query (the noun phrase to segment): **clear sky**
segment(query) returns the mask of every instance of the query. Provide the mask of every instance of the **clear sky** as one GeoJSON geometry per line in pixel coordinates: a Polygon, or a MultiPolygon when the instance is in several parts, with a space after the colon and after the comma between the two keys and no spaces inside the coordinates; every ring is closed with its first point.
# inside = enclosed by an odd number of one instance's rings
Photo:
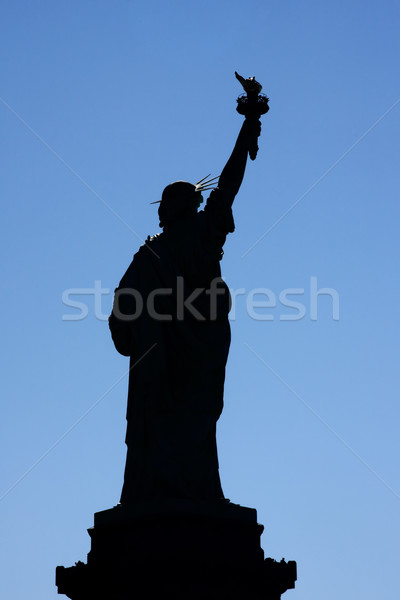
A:
{"type": "Polygon", "coordinates": [[[399,76],[399,4],[393,0],[373,1],[215,0],[211,2],[106,0],[3,1],[0,21],[0,72],[1,176],[2,318],[1,500],[0,597],[9,600],[55,600],[54,567],[86,560],[94,512],[112,507],[119,501],[125,458],[124,444],[128,362],[114,350],[106,324],[113,290],[144,238],[158,231],[157,200],[166,184],[177,179],[196,181],[208,173],[218,175],[229,155],[242,121],[235,109],[240,88],[233,71],[258,78],[270,99],[270,112],[264,117],[258,160],[250,163],[234,208],[237,231],[227,239],[222,274],[236,296],[225,392],[225,408],[217,428],[222,486],[226,496],[236,503],[256,508],[265,530],[261,540],[266,556],[297,560],[299,578],[296,589],[283,597],[297,600],[398,598],[400,483],[399,468],[399,290],[398,264],[400,96],[399,76]],[[87,314],[62,302],[85,302],[87,314]],[[302,302],[302,309],[285,306],[280,299],[302,302]],[[315,296],[321,288],[331,288],[329,294],[315,296]],[[87,295],[71,294],[80,287],[87,295]]]}

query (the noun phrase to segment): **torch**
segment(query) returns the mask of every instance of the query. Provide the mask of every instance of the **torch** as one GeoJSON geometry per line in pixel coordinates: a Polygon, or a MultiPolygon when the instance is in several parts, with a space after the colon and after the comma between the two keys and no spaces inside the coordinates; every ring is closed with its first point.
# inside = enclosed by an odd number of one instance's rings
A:
{"type": "MultiPolygon", "coordinates": [[[[237,112],[245,116],[247,119],[258,120],[262,114],[268,112],[269,108],[268,104],[269,98],[263,94],[261,94],[262,87],[260,83],[255,80],[255,77],[250,77],[246,79],[235,72],[236,77],[243,87],[246,92],[237,98],[237,112]]],[[[249,154],[251,160],[255,160],[258,151],[257,138],[259,136],[255,136],[253,140],[250,141],[249,154]]]]}

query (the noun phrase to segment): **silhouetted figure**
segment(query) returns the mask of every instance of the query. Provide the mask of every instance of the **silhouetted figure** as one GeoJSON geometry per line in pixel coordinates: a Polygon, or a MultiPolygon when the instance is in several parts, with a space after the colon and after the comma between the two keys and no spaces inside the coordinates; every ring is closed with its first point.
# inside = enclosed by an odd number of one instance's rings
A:
{"type": "Polygon", "coordinates": [[[230,296],[228,288],[221,278],[220,262],[227,234],[235,231],[231,207],[243,179],[249,148],[259,134],[261,125],[257,117],[244,121],[232,153],[220,176],[218,186],[211,192],[203,211],[197,211],[202,200],[201,189],[211,189],[211,179],[194,185],[186,182],[174,182],[164,189],[158,212],[163,232],[147,240],[139,249],[117,288],[109,323],[114,343],[119,353],[130,357],[130,371],[127,416],[127,455],[121,503],[126,505],[142,500],[156,500],[168,498],[186,498],[208,500],[223,499],[218,467],[216,440],[216,424],[222,410],[225,369],[230,343],[230,326],[229,322],[230,296]]]}

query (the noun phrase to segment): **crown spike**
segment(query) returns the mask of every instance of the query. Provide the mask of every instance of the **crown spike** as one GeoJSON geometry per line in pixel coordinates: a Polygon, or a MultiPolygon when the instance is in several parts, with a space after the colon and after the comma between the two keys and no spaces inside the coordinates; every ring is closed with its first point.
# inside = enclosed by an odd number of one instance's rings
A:
{"type": "Polygon", "coordinates": [[[195,184],[196,186],[202,182],[206,179],[211,175],[211,173],[207,175],[201,179],[195,184]]]}
{"type": "Polygon", "coordinates": [[[216,176],[212,178],[208,179],[201,184],[201,185],[205,185],[209,183],[218,179],[219,179],[220,175],[216,176]]]}

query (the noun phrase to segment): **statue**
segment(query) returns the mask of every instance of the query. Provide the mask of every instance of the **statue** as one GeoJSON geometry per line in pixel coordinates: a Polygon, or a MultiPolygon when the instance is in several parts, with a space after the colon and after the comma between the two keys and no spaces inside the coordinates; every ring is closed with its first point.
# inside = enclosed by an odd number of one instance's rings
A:
{"type": "Polygon", "coordinates": [[[92,545],[85,564],[79,561],[69,568],[58,566],[55,573],[58,592],[72,599],[123,600],[136,597],[189,599],[206,598],[210,600],[256,598],[280,600],[281,594],[296,585],[296,562],[266,558],[259,542],[264,527],[257,522],[257,510],[225,501],[220,481],[216,442],[216,424],[222,410],[225,369],[230,344],[229,291],[221,276],[220,263],[226,236],[234,231],[232,204],[243,179],[248,154],[254,160],[257,153],[257,139],[260,133],[260,115],[268,111],[268,98],[259,94],[261,87],[254,78],[244,79],[238,76],[247,94],[238,98],[237,111],[246,117],[230,157],[219,178],[204,177],[195,184],[182,181],[172,183],[164,189],[158,211],[162,233],[148,239],[135,255],[116,291],[109,325],[117,351],[130,358],[130,371],[127,416],[127,456],[121,502],[113,508],[95,513],[94,526],[88,529],[92,545]],[[198,210],[203,200],[202,194],[211,190],[204,209],[198,210]]]}
{"type": "Polygon", "coordinates": [[[229,289],[221,277],[220,263],[226,236],[234,231],[232,205],[243,179],[248,153],[254,161],[257,151],[257,138],[261,132],[260,115],[268,111],[268,98],[259,94],[261,86],[254,78],[244,79],[236,74],[248,95],[238,98],[238,112],[246,116],[231,155],[218,179],[206,177],[194,184],[179,180],[164,188],[158,210],[162,233],[148,238],[135,255],[115,292],[114,306],[108,321],[115,347],[122,354],[130,357],[130,369],[126,434],[127,454],[123,488],[120,502],[124,507],[142,501],[172,499],[220,500],[224,498],[219,476],[216,439],[216,424],[222,410],[225,369],[230,343],[230,327],[228,316],[230,305],[229,289]],[[203,193],[210,190],[210,194],[203,210],[197,211],[203,200],[203,193]]]}

